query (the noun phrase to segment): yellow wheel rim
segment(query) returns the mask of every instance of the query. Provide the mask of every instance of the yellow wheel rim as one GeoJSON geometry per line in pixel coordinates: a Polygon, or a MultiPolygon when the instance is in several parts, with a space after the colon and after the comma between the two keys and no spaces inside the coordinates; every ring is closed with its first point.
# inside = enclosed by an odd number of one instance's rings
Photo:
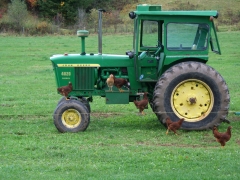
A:
{"type": "Polygon", "coordinates": [[[185,121],[192,122],[196,122],[201,120],[207,116],[211,111],[213,107],[214,101],[213,93],[212,92],[209,86],[205,83],[199,80],[195,79],[188,79],[178,84],[173,91],[171,97],[171,105],[175,114],[180,118],[185,118],[185,121]]]}
{"type": "Polygon", "coordinates": [[[62,122],[66,127],[70,128],[74,128],[78,126],[81,122],[81,116],[79,112],[77,110],[73,109],[69,109],[65,111],[62,115],[62,122]]]}

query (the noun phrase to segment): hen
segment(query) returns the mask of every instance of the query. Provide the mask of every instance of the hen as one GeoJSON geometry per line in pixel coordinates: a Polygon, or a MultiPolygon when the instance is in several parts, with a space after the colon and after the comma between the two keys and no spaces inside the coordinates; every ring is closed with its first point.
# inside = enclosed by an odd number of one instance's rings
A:
{"type": "Polygon", "coordinates": [[[109,78],[107,78],[106,82],[109,88],[109,91],[112,91],[112,88],[114,84],[114,81],[113,74],[110,74],[109,78]]]}
{"type": "Polygon", "coordinates": [[[128,81],[126,79],[120,78],[116,78],[113,74],[114,84],[117,88],[118,88],[120,92],[121,92],[125,91],[121,89],[123,85],[124,86],[125,85],[128,89],[129,87],[130,89],[128,81]]]}
{"type": "Polygon", "coordinates": [[[166,126],[168,127],[172,122],[170,118],[168,116],[166,119],[166,126]]]}
{"type": "Polygon", "coordinates": [[[228,127],[226,132],[222,133],[218,132],[218,130],[216,126],[213,127],[213,131],[214,137],[217,139],[215,140],[221,144],[221,147],[224,147],[227,141],[229,141],[231,137],[231,132],[232,126],[230,126],[228,127]]]}
{"type": "Polygon", "coordinates": [[[140,112],[143,116],[144,114],[143,109],[144,111],[144,109],[147,105],[149,101],[148,102],[148,97],[147,96],[148,92],[144,92],[143,99],[140,101],[138,101],[134,100],[134,103],[137,108],[138,110],[139,108],[139,114],[140,112]]]}
{"type": "Polygon", "coordinates": [[[167,120],[166,122],[168,127],[167,128],[166,134],[168,134],[169,130],[173,131],[175,135],[178,135],[176,131],[180,128],[184,120],[184,118],[179,119],[177,122],[170,122],[171,120],[167,123],[167,120]]]}
{"type": "Polygon", "coordinates": [[[64,96],[65,96],[66,100],[68,99],[68,95],[72,90],[72,84],[70,81],[69,84],[65,86],[60,87],[57,89],[60,94],[64,96]]]}

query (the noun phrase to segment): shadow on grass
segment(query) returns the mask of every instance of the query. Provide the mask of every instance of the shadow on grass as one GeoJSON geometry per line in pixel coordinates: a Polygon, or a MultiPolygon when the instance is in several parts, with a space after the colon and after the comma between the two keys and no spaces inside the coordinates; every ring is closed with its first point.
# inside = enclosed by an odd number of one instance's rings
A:
{"type": "Polygon", "coordinates": [[[91,130],[101,130],[101,128],[121,129],[133,129],[144,130],[155,130],[164,129],[165,131],[165,127],[158,121],[157,117],[153,114],[141,115],[136,114],[138,113],[125,114],[114,112],[110,113],[92,113],[91,116],[91,122],[89,126],[91,126],[91,130]]]}

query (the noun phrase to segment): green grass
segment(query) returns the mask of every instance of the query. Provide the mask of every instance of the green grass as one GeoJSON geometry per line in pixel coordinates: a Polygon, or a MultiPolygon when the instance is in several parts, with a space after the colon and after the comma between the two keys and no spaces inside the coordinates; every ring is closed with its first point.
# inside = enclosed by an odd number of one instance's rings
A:
{"type": "MultiPolygon", "coordinates": [[[[1,57],[0,78],[0,179],[107,179],[213,179],[240,179],[239,149],[240,143],[240,116],[235,116],[234,111],[240,111],[240,98],[239,94],[240,84],[239,80],[240,74],[239,49],[240,43],[240,32],[221,32],[219,36],[222,53],[221,57],[212,53],[208,64],[215,68],[223,76],[227,83],[230,91],[231,103],[228,120],[231,120],[232,130],[232,137],[223,150],[215,140],[211,131],[179,131],[180,135],[176,136],[171,133],[166,137],[166,129],[160,124],[150,108],[146,110],[146,116],[139,116],[132,102],[128,105],[105,105],[105,98],[94,97],[91,107],[92,111],[91,122],[87,130],[81,133],[59,133],[53,123],[52,114],[60,97],[56,92],[55,79],[49,57],[54,54],[71,53],[80,53],[80,38],[73,36],[17,37],[12,36],[8,37],[0,36],[0,53],[1,57]]],[[[132,35],[109,35],[103,37],[103,53],[125,54],[126,49],[131,51],[132,35]]],[[[90,35],[86,40],[86,51],[97,53],[97,35],[90,35]]],[[[229,124],[221,124],[219,131],[225,131],[229,124]]]]}

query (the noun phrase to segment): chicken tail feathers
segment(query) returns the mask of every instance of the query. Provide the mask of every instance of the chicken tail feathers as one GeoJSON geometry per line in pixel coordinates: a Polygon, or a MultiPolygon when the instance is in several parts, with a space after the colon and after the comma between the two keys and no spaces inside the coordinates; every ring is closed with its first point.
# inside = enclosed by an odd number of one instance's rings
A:
{"type": "Polygon", "coordinates": [[[133,101],[136,106],[136,100],[133,101]]]}

